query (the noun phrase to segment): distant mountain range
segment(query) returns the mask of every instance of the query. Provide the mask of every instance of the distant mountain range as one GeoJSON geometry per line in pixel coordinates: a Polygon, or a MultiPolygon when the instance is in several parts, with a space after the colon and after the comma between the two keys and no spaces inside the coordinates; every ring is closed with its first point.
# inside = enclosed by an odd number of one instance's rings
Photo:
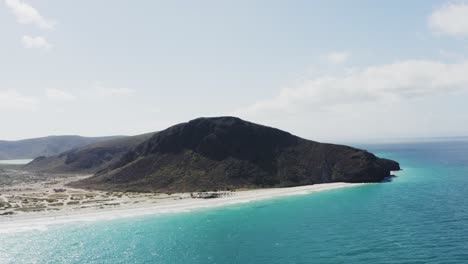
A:
{"type": "Polygon", "coordinates": [[[150,138],[154,133],[143,134],[143,135],[124,137],[113,138],[95,143],[88,144],[84,146],[68,150],[60,154],[48,157],[44,156],[38,157],[24,167],[27,170],[45,173],[66,174],[72,173],[91,174],[104,169],[111,164],[119,161],[121,157],[129,151],[137,146],[144,141],[150,138]]]}
{"type": "Polygon", "coordinates": [[[70,136],[49,136],[46,137],[13,141],[0,141],[0,160],[17,159],[33,159],[40,156],[51,156],[56,155],[74,148],[80,147],[94,143],[121,137],[123,136],[103,137],[92,137],[70,136]]]}

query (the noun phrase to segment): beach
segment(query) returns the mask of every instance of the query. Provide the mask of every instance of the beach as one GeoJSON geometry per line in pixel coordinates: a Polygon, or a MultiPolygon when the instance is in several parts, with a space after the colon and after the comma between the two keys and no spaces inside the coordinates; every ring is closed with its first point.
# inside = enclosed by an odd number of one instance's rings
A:
{"type": "Polygon", "coordinates": [[[169,194],[151,193],[115,192],[93,191],[69,188],[65,185],[70,182],[88,177],[91,175],[70,175],[66,176],[36,175],[32,176],[26,172],[15,172],[29,180],[22,182],[13,182],[0,188],[0,233],[12,232],[35,229],[44,229],[47,225],[58,224],[80,221],[88,221],[107,220],[125,217],[132,217],[153,214],[159,214],[185,212],[207,208],[212,208],[280,197],[294,195],[301,195],[335,189],[363,185],[348,183],[328,183],[294,187],[244,190],[198,193],[175,193],[169,194]]]}

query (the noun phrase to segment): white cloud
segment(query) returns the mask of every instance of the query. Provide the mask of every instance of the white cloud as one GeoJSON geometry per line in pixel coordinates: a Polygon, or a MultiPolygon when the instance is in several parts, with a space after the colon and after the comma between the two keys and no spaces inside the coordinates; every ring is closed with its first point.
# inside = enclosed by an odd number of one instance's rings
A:
{"type": "Polygon", "coordinates": [[[12,110],[27,111],[31,111],[36,110],[38,106],[39,100],[33,97],[24,96],[14,90],[0,90],[0,110],[12,110]]]}
{"type": "Polygon", "coordinates": [[[74,100],[76,98],[71,94],[66,92],[58,89],[46,89],[46,97],[50,100],[52,101],[65,102],[74,100]]]}
{"type": "Polygon", "coordinates": [[[460,61],[464,60],[466,57],[464,54],[456,52],[445,50],[440,50],[438,55],[445,59],[451,60],[460,61]]]}
{"type": "Polygon", "coordinates": [[[468,36],[468,4],[462,3],[449,3],[433,11],[429,18],[429,25],[434,32],[441,34],[456,36],[468,36]]]}
{"type": "Polygon", "coordinates": [[[335,64],[342,64],[346,62],[350,56],[350,54],[346,52],[331,52],[333,53],[326,54],[324,57],[325,60],[330,63],[335,64]]]}
{"type": "Polygon", "coordinates": [[[30,49],[36,48],[37,49],[49,50],[53,47],[52,46],[45,38],[40,36],[34,37],[26,35],[25,34],[22,38],[22,42],[24,47],[30,49]]]}
{"type": "Polygon", "coordinates": [[[278,95],[272,98],[255,103],[249,107],[235,112],[244,116],[278,117],[280,115],[297,114],[318,111],[329,111],[341,105],[354,105],[369,102],[386,102],[397,101],[409,98],[421,97],[432,94],[442,94],[453,91],[468,89],[468,61],[456,64],[447,64],[435,61],[421,60],[410,60],[389,64],[359,69],[339,75],[326,75],[310,79],[294,87],[282,89],[278,95]]]}
{"type": "Polygon", "coordinates": [[[93,92],[95,95],[102,96],[120,96],[133,94],[135,91],[131,89],[127,88],[108,88],[97,85],[93,90],[93,92]]]}
{"type": "Polygon", "coordinates": [[[5,0],[6,5],[16,17],[18,23],[23,24],[34,24],[38,26],[43,29],[49,30],[53,30],[55,27],[55,22],[51,20],[44,18],[35,8],[28,4],[19,0],[5,0]]]}

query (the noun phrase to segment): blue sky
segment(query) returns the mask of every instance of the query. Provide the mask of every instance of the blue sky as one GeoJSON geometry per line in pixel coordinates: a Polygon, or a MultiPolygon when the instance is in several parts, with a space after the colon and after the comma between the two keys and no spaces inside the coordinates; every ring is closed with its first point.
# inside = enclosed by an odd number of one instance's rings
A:
{"type": "Polygon", "coordinates": [[[120,134],[136,134],[163,129],[170,125],[202,116],[236,115],[248,120],[281,128],[310,139],[325,141],[360,140],[411,137],[453,136],[468,135],[468,107],[465,102],[468,95],[468,5],[461,1],[176,1],[3,0],[0,10],[0,118],[5,123],[0,132],[0,139],[16,139],[57,134],[77,134],[89,136],[120,134]]]}

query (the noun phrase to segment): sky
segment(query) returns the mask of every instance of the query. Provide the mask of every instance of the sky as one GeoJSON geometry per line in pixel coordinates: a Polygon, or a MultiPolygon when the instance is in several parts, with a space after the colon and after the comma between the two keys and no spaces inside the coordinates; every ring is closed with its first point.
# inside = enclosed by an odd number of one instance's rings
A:
{"type": "Polygon", "coordinates": [[[161,130],[175,124],[199,117],[233,115],[254,122],[279,128],[305,138],[319,141],[376,140],[427,137],[468,136],[468,1],[414,0],[375,1],[371,0],[342,1],[218,0],[181,1],[1,0],[0,17],[0,139],[13,140],[51,135],[81,135],[85,136],[132,135],[161,130]]]}

